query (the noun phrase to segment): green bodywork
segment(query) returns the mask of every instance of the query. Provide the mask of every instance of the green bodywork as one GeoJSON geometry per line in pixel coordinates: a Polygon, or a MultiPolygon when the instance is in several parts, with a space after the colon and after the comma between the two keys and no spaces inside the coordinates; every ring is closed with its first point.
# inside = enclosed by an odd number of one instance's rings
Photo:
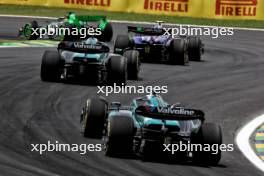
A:
{"type": "Polygon", "coordinates": [[[105,27],[109,22],[105,16],[85,16],[83,15],[79,16],[74,13],[72,13],[72,15],[71,13],[66,21],[67,22],[70,24],[72,24],[78,27],[79,28],[85,24],[87,24],[87,22],[95,22],[99,21],[99,26],[98,26],[102,31],[106,28],[105,27]]]}
{"type": "MultiPolygon", "coordinates": [[[[94,16],[76,15],[75,13],[71,13],[67,18],[66,17],[62,23],[58,21],[52,22],[45,26],[48,28],[48,25],[53,24],[58,24],[59,28],[64,28],[67,23],[77,27],[79,29],[83,27],[84,26],[89,24],[89,22],[99,22],[98,27],[99,28],[103,31],[105,30],[106,26],[109,22],[109,20],[105,17],[107,16],[99,16],[101,15],[94,16]]],[[[32,30],[33,27],[32,27],[31,23],[26,23],[23,27],[21,31],[19,31],[19,35],[22,36],[23,36],[27,39],[29,39],[33,31],[32,30]]],[[[59,40],[61,40],[65,37],[62,36],[59,36],[59,40]]]]}

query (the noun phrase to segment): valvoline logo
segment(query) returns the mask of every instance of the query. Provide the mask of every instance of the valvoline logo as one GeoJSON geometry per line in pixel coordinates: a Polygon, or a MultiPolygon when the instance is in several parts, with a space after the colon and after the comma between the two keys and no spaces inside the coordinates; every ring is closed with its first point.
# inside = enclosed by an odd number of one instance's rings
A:
{"type": "Polygon", "coordinates": [[[196,113],[192,110],[187,110],[183,108],[179,108],[173,109],[170,107],[157,107],[158,114],[159,113],[169,114],[180,115],[187,115],[191,116],[195,114],[196,113]]]}
{"type": "Polygon", "coordinates": [[[256,0],[216,0],[216,10],[215,14],[217,15],[232,16],[256,16],[257,12],[257,5],[258,1],[256,0]]]}
{"type": "Polygon", "coordinates": [[[145,10],[149,10],[165,12],[188,12],[188,7],[189,0],[144,0],[144,8],[145,10]]]}
{"type": "Polygon", "coordinates": [[[91,6],[105,6],[109,7],[111,4],[111,0],[64,0],[64,3],[67,4],[77,4],[91,6]]]}
{"type": "Polygon", "coordinates": [[[179,115],[183,115],[192,116],[196,113],[192,110],[188,110],[183,108],[179,108],[173,109],[170,107],[161,107],[157,106],[159,107],[153,106],[145,106],[145,108],[146,112],[151,113],[159,113],[166,114],[179,115]]]}

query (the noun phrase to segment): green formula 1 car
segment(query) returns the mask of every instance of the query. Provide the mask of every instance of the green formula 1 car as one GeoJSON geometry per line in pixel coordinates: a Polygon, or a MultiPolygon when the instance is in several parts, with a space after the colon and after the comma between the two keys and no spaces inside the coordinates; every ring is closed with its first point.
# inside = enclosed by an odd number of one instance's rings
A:
{"type": "MultiPolygon", "coordinates": [[[[71,12],[64,17],[60,17],[54,21],[49,21],[46,25],[40,26],[37,21],[33,21],[25,24],[24,26],[19,29],[19,36],[21,36],[28,40],[35,40],[40,38],[44,39],[67,40],[74,40],[79,39],[77,38],[81,36],[71,36],[71,34],[60,34],[63,32],[59,32],[57,31],[62,31],[62,28],[67,28],[71,30],[74,28],[81,30],[81,28],[92,29],[100,29],[101,33],[100,35],[96,36],[100,41],[102,41],[106,42],[111,41],[113,34],[113,29],[111,24],[108,19],[104,16],[94,16],[76,15],[75,13],[71,12]],[[41,36],[40,33],[41,33],[40,28],[43,32],[46,28],[46,32],[44,36],[41,36]]],[[[87,35],[86,37],[87,39],[91,36],[87,35]]]]}

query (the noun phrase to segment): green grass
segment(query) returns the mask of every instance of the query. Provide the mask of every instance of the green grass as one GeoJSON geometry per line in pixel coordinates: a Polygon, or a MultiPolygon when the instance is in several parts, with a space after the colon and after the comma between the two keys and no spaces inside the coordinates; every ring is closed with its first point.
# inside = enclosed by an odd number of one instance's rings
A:
{"type": "Polygon", "coordinates": [[[95,11],[79,9],[52,8],[37,6],[29,6],[7,5],[0,5],[0,14],[26,15],[38,16],[42,16],[57,17],[64,16],[67,12],[72,11],[78,12],[78,14],[93,15],[106,15],[109,19],[114,20],[142,21],[151,22],[155,22],[156,20],[160,20],[164,21],[168,23],[187,24],[205,25],[212,26],[210,25],[217,26],[237,27],[256,28],[264,28],[264,21],[258,20],[224,20],[206,19],[198,18],[182,17],[174,16],[150,15],[146,15],[131,13],[113,12],[99,11],[95,11]]]}

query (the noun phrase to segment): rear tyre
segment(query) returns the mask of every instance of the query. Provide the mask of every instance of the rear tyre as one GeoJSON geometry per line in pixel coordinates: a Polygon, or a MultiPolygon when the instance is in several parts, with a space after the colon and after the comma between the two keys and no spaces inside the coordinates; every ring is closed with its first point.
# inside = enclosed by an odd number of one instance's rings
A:
{"type": "Polygon", "coordinates": [[[217,165],[219,162],[221,158],[221,150],[219,149],[216,151],[212,151],[213,145],[218,145],[217,147],[219,148],[222,143],[222,134],[221,127],[218,125],[211,123],[204,123],[201,127],[198,133],[194,142],[194,143],[199,144],[203,144],[201,145],[207,144],[205,145],[210,145],[210,151],[199,151],[193,152],[193,156],[194,162],[198,163],[196,164],[211,165],[217,165]]]}
{"type": "Polygon", "coordinates": [[[114,116],[109,119],[109,120],[107,124],[107,128],[105,148],[105,155],[115,157],[123,155],[127,155],[131,154],[133,146],[133,142],[134,124],[132,118],[126,117],[114,116]]]}
{"type": "Polygon", "coordinates": [[[110,42],[112,40],[113,32],[113,28],[111,23],[107,23],[103,31],[102,32],[101,37],[100,35],[99,40],[107,42],[110,42]]]}
{"type": "Polygon", "coordinates": [[[114,53],[120,54],[122,55],[125,49],[129,48],[130,46],[130,41],[128,36],[126,35],[118,35],[115,41],[114,48],[114,53]]]}
{"type": "Polygon", "coordinates": [[[114,84],[115,83],[119,85],[126,84],[127,76],[127,59],[125,57],[119,56],[112,56],[109,61],[108,81],[108,82],[114,84]]]}
{"type": "Polygon", "coordinates": [[[188,61],[187,49],[187,45],[185,41],[185,39],[180,39],[180,38],[178,39],[173,39],[170,44],[169,62],[170,63],[174,65],[185,65],[188,61]]]}
{"type": "Polygon", "coordinates": [[[61,73],[61,61],[59,53],[56,51],[45,51],[45,52],[42,58],[41,71],[40,75],[43,82],[44,81],[57,81],[60,79],[61,73]]]}
{"type": "Polygon", "coordinates": [[[138,75],[140,70],[140,66],[139,53],[137,50],[129,50],[125,51],[123,56],[127,58],[127,69],[128,79],[132,80],[136,80],[138,79],[138,75]]]}
{"type": "Polygon", "coordinates": [[[76,41],[80,39],[80,36],[78,35],[71,35],[73,32],[76,27],[77,29],[77,26],[72,24],[66,23],[64,27],[66,27],[64,28],[69,30],[65,31],[65,32],[64,36],[60,36],[60,38],[63,38],[63,41],[76,41]]]}
{"type": "Polygon", "coordinates": [[[87,103],[83,110],[81,117],[81,130],[83,134],[84,137],[99,138],[101,138],[103,133],[106,116],[107,110],[107,105],[105,101],[97,98],[87,99],[87,103]]]}
{"type": "Polygon", "coordinates": [[[202,43],[200,38],[198,37],[190,37],[189,40],[188,50],[188,54],[189,60],[194,61],[201,61],[202,53],[202,43]]]}

